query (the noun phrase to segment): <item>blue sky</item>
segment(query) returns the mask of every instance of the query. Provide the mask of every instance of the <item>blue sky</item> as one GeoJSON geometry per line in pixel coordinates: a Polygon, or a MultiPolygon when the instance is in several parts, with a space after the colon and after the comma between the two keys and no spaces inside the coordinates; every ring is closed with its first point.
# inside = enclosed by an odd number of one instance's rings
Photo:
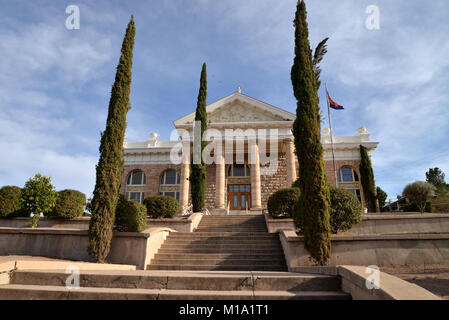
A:
{"type": "MultiPolygon", "coordinates": [[[[127,141],[146,141],[150,132],[159,132],[162,140],[168,140],[173,127],[172,121],[195,110],[201,65],[206,60],[208,67],[208,103],[213,102],[235,91],[238,85],[243,85],[243,93],[295,113],[296,105],[290,80],[290,70],[293,59],[293,20],[296,0],[242,0],[68,1],[1,1],[0,27],[0,185],[22,185],[37,172],[51,176],[57,189],[74,188],[90,195],[94,187],[100,132],[104,130],[110,91],[125,29],[131,14],[135,15],[136,29],[131,100],[132,109],[128,113],[127,141]],[[80,30],[67,30],[65,7],[72,4],[80,7],[80,30]]],[[[332,113],[335,135],[355,135],[357,127],[365,126],[380,145],[373,155],[373,165],[377,183],[394,199],[410,181],[423,180],[429,167],[439,167],[449,175],[449,40],[449,2],[445,0],[426,1],[322,0],[308,2],[311,47],[329,35],[328,52],[322,64],[322,80],[327,82],[334,100],[346,107],[345,111],[332,113]],[[377,5],[380,10],[380,30],[369,30],[364,26],[368,15],[365,11],[368,5],[377,5]]],[[[325,100],[321,90],[322,108],[325,100]]]]}

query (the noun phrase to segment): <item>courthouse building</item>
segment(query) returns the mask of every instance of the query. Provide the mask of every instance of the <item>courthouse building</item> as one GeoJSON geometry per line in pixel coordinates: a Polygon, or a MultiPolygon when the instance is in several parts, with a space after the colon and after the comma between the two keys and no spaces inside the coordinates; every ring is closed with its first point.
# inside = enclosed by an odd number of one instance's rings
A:
{"type": "MultiPolygon", "coordinates": [[[[209,143],[211,161],[206,162],[207,175],[206,206],[212,212],[231,210],[261,210],[265,208],[270,195],[281,188],[289,187],[298,178],[298,163],[294,150],[293,136],[291,131],[296,115],[243,94],[239,88],[236,92],[207,106],[208,131],[212,137],[209,143]]],[[[158,195],[165,195],[174,197],[180,202],[181,208],[186,208],[191,203],[189,174],[192,155],[195,111],[173,122],[178,141],[158,141],[155,133],[151,134],[149,141],[139,142],[124,142],[124,172],[120,192],[130,199],[140,202],[147,196],[158,195]]],[[[343,137],[330,136],[330,129],[324,129],[321,138],[324,151],[324,159],[327,178],[330,184],[350,191],[367,207],[360,180],[360,145],[366,146],[370,155],[376,148],[379,142],[372,142],[366,128],[362,127],[355,136],[343,137]]]]}

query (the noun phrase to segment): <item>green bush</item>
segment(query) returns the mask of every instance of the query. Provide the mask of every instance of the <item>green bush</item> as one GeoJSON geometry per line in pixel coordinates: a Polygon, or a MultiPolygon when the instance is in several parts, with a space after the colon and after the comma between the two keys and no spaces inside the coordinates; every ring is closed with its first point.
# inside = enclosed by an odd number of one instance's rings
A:
{"type": "MultiPolygon", "coordinates": [[[[411,202],[401,207],[400,210],[402,212],[421,212],[418,206],[415,202],[411,202]]],[[[431,202],[427,201],[425,204],[425,212],[430,213],[433,211],[432,204],[431,202]]]]}
{"type": "Polygon", "coordinates": [[[51,212],[45,214],[45,216],[69,219],[75,218],[83,215],[84,211],[84,207],[86,204],[86,196],[82,193],[76,190],[67,189],[58,192],[55,206],[51,212]]]}
{"type": "Polygon", "coordinates": [[[332,232],[333,234],[346,231],[351,229],[353,225],[359,224],[362,220],[363,208],[359,200],[353,194],[346,190],[333,187],[329,187],[330,189],[330,221],[332,232]]]}
{"type": "Polygon", "coordinates": [[[146,206],[148,215],[153,218],[173,218],[179,213],[180,209],[178,201],[175,198],[167,196],[151,196],[144,199],[144,205],[146,206]]]}
{"type": "MultiPolygon", "coordinates": [[[[363,207],[356,197],[351,193],[345,190],[329,186],[330,194],[330,220],[331,230],[333,234],[350,230],[355,225],[362,221],[363,207]]],[[[302,217],[298,216],[297,219],[297,223],[302,233],[304,228],[304,223],[302,217]]],[[[299,201],[295,206],[294,210],[298,210],[299,201]]]]}
{"type": "Polygon", "coordinates": [[[133,201],[127,199],[122,195],[120,195],[118,201],[115,214],[115,221],[116,229],[120,231],[129,232],[140,232],[147,229],[148,225],[147,215],[145,206],[133,201]]]}
{"type": "Polygon", "coordinates": [[[6,218],[17,217],[21,216],[24,217],[28,217],[29,215],[23,208],[20,201],[22,193],[22,189],[16,186],[5,186],[0,189],[0,218],[6,218]]]}
{"type": "Polygon", "coordinates": [[[274,193],[270,196],[267,203],[267,207],[269,214],[273,217],[292,217],[293,213],[293,209],[295,205],[298,201],[300,194],[300,188],[284,188],[286,189],[281,189],[274,193]]]}

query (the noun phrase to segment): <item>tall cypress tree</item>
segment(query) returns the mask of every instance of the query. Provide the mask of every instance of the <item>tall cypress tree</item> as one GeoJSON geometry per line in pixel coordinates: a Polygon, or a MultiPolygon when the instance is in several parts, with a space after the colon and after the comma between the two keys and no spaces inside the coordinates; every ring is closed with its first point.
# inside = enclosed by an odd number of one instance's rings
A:
{"type": "Polygon", "coordinates": [[[373,171],[371,161],[366,148],[360,144],[361,163],[359,169],[360,169],[361,181],[366,202],[368,206],[369,212],[379,212],[379,209],[375,184],[373,171]]]}
{"type": "Polygon", "coordinates": [[[115,214],[123,168],[123,145],[126,127],[126,117],[127,113],[130,108],[129,100],[131,81],[131,74],[133,51],[135,32],[135,26],[133,16],[128,25],[121,49],[121,55],[117,69],[114,83],[112,87],[107,120],[105,131],[101,134],[100,153],[100,158],[96,168],[96,183],[91,203],[92,209],[92,215],[89,226],[89,244],[88,253],[98,262],[104,262],[110,250],[110,245],[112,238],[115,214]]]}
{"type": "Polygon", "coordinates": [[[199,212],[204,208],[205,204],[206,178],[206,167],[204,163],[204,159],[202,157],[202,152],[207,142],[201,141],[200,145],[199,142],[207,128],[207,114],[206,110],[207,90],[207,82],[206,63],[203,63],[200,80],[200,87],[197,102],[197,106],[195,116],[195,121],[201,121],[201,137],[195,136],[194,139],[195,144],[200,148],[194,149],[194,158],[195,154],[200,157],[199,162],[201,163],[192,163],[192,168],[190,177],[193,212],[199,212]]]}
{"type": "Polygon", "coordinates": [[[323,148],[320,140],[321,128],[318,97],[318,85],[316,79],[308,35],[307,15],[305,1],[299,0],[297,4],[297,9],[294,22],[295,28],[295,55],[294,62],[291,72],[291,77],[294,93],[297,100],[296,120],[293,125],[293,131],[296,152],[299,163],[299,182],[301,193],[295,214],[295,222],[302,218],[304,222],[304,244],[314,261],[320,265],[325,265],[329,259],[331,250],[329,214],[329,192],[325,175],[323,156],[323,148]]]}

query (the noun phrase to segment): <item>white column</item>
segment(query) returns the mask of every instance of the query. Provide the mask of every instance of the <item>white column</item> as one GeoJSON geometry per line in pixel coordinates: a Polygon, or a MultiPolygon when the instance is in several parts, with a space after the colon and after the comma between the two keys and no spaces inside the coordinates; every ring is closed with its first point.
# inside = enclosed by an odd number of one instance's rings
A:
{"type": "Polygon", "coordinates": [[[251,195],[252,209],[262,209],[261,202],[261,190],[260,167],[259,153],[258,144],[254,143],[250,145],[250,155],[251,185],[251,195]]]}
{"type": "Polygon", "coordinates": [[[225,200],[226,196],[225,183],[225,158],[224,153],[222,149],[221,141],[217,143],[221,144],[219,145],[217,144],[214,150],[215,154],[216,172],[216,205],[217,209],[225,209],[225,200]]]}
{"type": "Polygon", "coordinates": [[[287,177],[287,182],[288,186],[286,187],[290,187],[293,182],[296,181],[297,177],[296,170],[296,165],[294,149],[294,144],[292,139],[286,139],[284,141],[286,153],[286,157],[287,177]]]}
{"type": "Polygon", "coordinates": [[[185,141],[187,142],[183,142],[183,148],[182,157],[181,170],[180,193],[180,206],[183,214],[187,208],[189,200],[190,181],[188,180],[190,175],[190,141],[185,141]]]}

